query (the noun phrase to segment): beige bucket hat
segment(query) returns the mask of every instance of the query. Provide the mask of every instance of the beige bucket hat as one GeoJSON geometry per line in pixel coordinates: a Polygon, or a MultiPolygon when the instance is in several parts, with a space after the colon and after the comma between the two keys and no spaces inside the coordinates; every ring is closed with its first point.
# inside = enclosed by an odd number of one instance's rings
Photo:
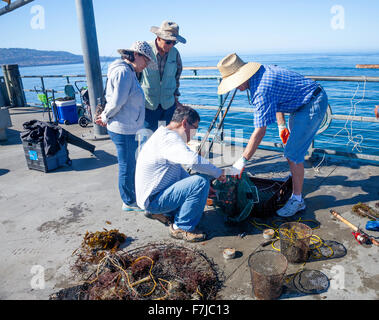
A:
{"type": "Polygon", "coordinates": [[[151,32],[155,34],[159,37],[165,40],[171,40],[178,41],[182,43],[186,43],[186,39],[179,35],[179,27],[175,22],[167,21],[163,21],[160,27],[152,26],[150,30],[151,32]]]}
{"type": "Polygon", "coordinates": [[[232,53],[223,58],[217,65],[222,77],[222,80],[218,87],[218,95],[224,94],[236,88],[252,77],[259,69],[262,65],[260,63],[252,62],[245,63],[236,53],[232,53]]]}

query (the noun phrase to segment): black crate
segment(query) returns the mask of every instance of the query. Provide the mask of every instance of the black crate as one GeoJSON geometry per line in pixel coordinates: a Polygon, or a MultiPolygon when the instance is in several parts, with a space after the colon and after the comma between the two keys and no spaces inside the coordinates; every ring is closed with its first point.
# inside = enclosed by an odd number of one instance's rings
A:
{"type": "MultiPolygon", "coordinates": [[[[213,198],[208,198],[207,203],[212,204],[223,211],[223,213],[227,215],[227,223],[239,223],[246,220],[249,217],[266,218],[275,215],[276,211],[285,204],[292,194],[292,177],[290,176],[284,180],[267,179],[248,176],[248,178],[252,183],[244,190],[243,184],[239,192],[238,187],[233,181],[229,181],[226,185],[220,188],[221,183],[215,181],[213,185],[216,191],[217,196],[213,198]],[[246,192],[246,198],[251,201],[243,201],[239,202],[238,196],[244,196],[244,192],[246,192]],[[242,194],[239,193],[241,190],[242,194]]],[[[242,179],[240,183],[247,180],[246,179],[242,179]]]]}
{"type": "Polygon", "coordinates": [[[70,165],[71,161],[68,154],[67,143],[63,144],[60,149],[55,155],[49,156],[46,155],[43,142],[32,142],[22,141],[26,160],[28,168],[34,170],[42,171],[46,173],[47,172],[54,170],[65,165],[70,165]]]}
{"type": "Polygon", "coordinates": [[[259,197],[259,202],[254,204],[251,212],[251,216],[255,217],[264,218],[274,215],[277,210],[286,203],[292,194],[292,177],[290,176],[283,181],[279,180],[259,178],[254,177],[250,177],[250,179],[254,184],[257,188],[259,197]]]}

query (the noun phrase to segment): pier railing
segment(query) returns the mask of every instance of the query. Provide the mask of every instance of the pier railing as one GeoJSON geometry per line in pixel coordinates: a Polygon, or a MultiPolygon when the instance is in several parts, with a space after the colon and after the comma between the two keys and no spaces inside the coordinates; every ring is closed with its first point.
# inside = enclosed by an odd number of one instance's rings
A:
{"type": "MultiPolygon", "coordinates": [[[[346,158],[379,163],[379,118],[375,116],[375,108],[379,103],[379,77],[357,76],[306,76],[319,82],[328,93],[329,101],[329,109],[327,114],[309,151],[309,155],[323,157],[330,156],[336,158],[346,158]],[[374,84],[374,89],[367,89],[368,84],[374,84]],[[349,83],[348,87],[341,87],[343,83],[349,83]],[[333,84],[338,84],[338,88],[332,88],[333,84]],[[339,100],[337,105],[335,100],[339,100]]],[[[251,120],[250,124],[243,123],[243,130],[254,129],[252,125],[253,113],[245,97],[243,104],[248,106],[232,106],[229,112],[239,113],[239,117],[233,117],[234,120],[245,120],[249,115],[251,120]]],[[[185,69],[194,74],[182,76],[182,80],[213,80],[217,85],[220,80],[220,76],[210,75],[199,75],[200,70],[217,70],[217,67],[206,67],[200,68],[190,67],[185,69]]],[[[261,142],[260,148],[277,149],[283,149],[283,145],[279,139],[277,129],[275,128],[266,134],[269,138],[261,142]]],[[[232,143],[247,144],[250,137],[229,136],[222,131],[218,140],[223,140],[232,143]]],[[[189,104],[196,109],[203,110],[217,110],[220,104],[211,105],[189,104]]],[[[220,102],[224,97],[219,97],[220,102]]],[[[200,132],[199,137],[203,136],[200,132]]]]}
{"type": "MultiPolygon", "coordinates": [[[[314,156],[326,157],[324,156],[339,157],[379,163],[379,121],[374,112],[375,106],[379,104],[379,77],[353,76],[306,76],[321,83],[327,91],[329,99],[330,110],[309,152],[314,156]],[[374,84],[374,88],[367,88],[368,84],[374,84]],[[349,83],[347,87],[340,86],[343,83],[349,83]],[[333,95],[334,91],[339,95],[336,99],[333,95]],[[324,85],[333,82],[333,86],[324,85]],[[360,91],[357,96],[358,87],[360,91]]],[[[217,87],[220,80],[216,67],[185,67],[181,79],[181,103],[189,105],[198,110],[202,118],[200,129],[196,138],[201,139],[216,111],[225,97],[217,95],[217,87]],[[205,74],[199,76],[200,72],[205,74]]],[[[239,95],[231,107],[221,132],[217,132],[217,138],[212,131],[209,137],[221,142],[245,145],[249,139],[249,134],[254,130],[252,109],[247,102],[246,96],[239,95]],[[245,130],[244,134],[238,130],[245,130]]],[[[46,82],[50,79],[58,79],[65,82],[62,86],[79,81],[85,82],[86,75],[63,75],[25,75],[21,76],[23,82],[25,83],[31,80],[39,84],[22,90],[28,94],[27,101],[27,106],[42,106],[37,100],[30,98],[30,94],[37,91],[48,91],[52,89],[46,82]]],[[[283,146],[278,136],[277,128],[273,126],[267,133],[260,147],[281,150],[283,146]]],[[[54,92],[60,94],[65,92],[54,85],[54,92]]],[[[103,75],[105,81],[107,75],[103,75]]]]}

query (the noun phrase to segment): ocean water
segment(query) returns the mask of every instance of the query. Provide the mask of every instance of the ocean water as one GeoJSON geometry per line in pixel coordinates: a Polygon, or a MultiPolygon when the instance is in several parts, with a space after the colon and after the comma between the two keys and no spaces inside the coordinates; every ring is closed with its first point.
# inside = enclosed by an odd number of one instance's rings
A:
{"type": "MultiPolygon", "coordinates": [[[[255,61],[265,64],[275,64],[307,76],[370,76],[379,77],[379,69],[357,69],[355,64],[379,64],[379,52],[375,53],[370,53],[286,54],[239,55],[245,61],[255,61]]],[[[346,152],[379,155],[379,122],[372,123],[333,119],[328,129],[316,137],[314,147],[332,149],[346,152]]],[[[328,95],[333,114],[352,115],[370,117],[375,117],[374,109],[379,103],[379,83],[319,81],[324,88],[328,95]]],[[[181,96],[180,101],[184,103],[211,106],[219,106],[219,99],[217,92],[218,80],[198,80],[182,79],[180,88],[181,96]]],[[[241,137],[241,131],[244,138],[249,138],[254,128],[252,114],[233,111],[233,107],[250,107],[245,92],[237,92],[231,108],[226,118],[224,126],[228,135],[241,137]]],[[[57,65],[19,68],[21,75],[85,75],[84,64],[73,64],[71,65],[57,65]]],[[[224,56],[190,57],[182,56],[184,67],[203,66],[216,66],[218,61],[224,56]]],[[[206,131],[216,112],[215,110],[199,110],[201,117],[200,132],[206,131]]],[[[45,84],[46,88],[63,91],[67,79],[45,78],[45,84]]],[[[263,141],[280,142],[276,124],[272,124],[268,129],[263,141]]],[[[24,89],[41,89],[41,81],[37,79],[23,79],[24,89]]],[[[217,70],[199,70],[197,74],[201,76],[210,75],[220,76],[217,70]]],[[[28,103],[39,103],[35,93],[25,92],[28,103]]],[[[102,73],[106,74],[109,62],[101,62],[102,73]]],[[[85,78],[69,78],[72,84],[76,81],[85,81],[85,78]]],[[[192,71],[184,71],[182,75],[193,75],[192,71]]],[[[82,87],[86,82],[78,82],[77,86],[82,87]]],[[[79,95],[76,102],[80,103],[79,95]]]]}

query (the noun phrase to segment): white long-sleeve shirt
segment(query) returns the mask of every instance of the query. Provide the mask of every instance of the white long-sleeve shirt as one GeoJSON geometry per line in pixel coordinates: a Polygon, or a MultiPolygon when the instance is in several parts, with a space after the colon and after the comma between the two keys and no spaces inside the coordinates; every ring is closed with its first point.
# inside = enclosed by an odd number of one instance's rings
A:
{"type": "Polygon", "coordinates": [[[217,178],[222,174],[222,170],[213,165],[209,161],[190,150],[178,133],[161,125],[149,139],[142,148],[137,160],[135,178],[136,197],[138,206],[143,209],[147,208],[149,204],[149,196],[159,193],[177,182],[189,176],[188,172],[182,168],[183,165],[192,169],[197,172],[206,174],[217,178]]]}

